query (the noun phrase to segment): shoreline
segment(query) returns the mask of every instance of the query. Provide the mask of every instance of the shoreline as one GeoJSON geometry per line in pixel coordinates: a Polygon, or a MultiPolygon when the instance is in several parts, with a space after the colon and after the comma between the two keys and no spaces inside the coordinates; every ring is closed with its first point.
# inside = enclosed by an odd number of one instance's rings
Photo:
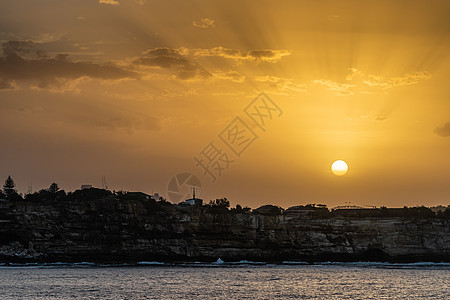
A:
{"type": "Polygon", "coordinates": [[[246,260],[255,262],[278,263],[285,261],[322,262],[326,261],[343,262],[365,261],[370,262],[450,262],[450,220],[448,214],[436,215],[426,208],[383,209],[330,211],[325,207],[299,206],[283,210],[279,207],[268,205],[253,210],[228,208],[228,206],[172,204],[166,201],[157,201],[141,194],[131,193],[114,193],[104,190],[93,189],[76,191],[66,197],[37,201],[11,201],[0,210],[0,262],[20,263],[37,262],[47,263],[58,262],[135,263],[141,261],[156,261],[169,263],[201,261],[211,263],[220,258],[224,261],[235,262],[246,260]]]}
{"type": "Polygon", "coordinates": [[[328,261],[318,262],[285,261],[277,263],[262,262],[246,261],[228,262],[223,261],[219,262],[174,262],[143,261],[132,263],[107,263],[85,262],[72,263],[68,262],[40,263],[0,263],[0,269],[27,268],[162,268],[234,268],[257,267],[312,267],[316,266],[325,267],[351,267],[372,268],[395,269],[422,269],[426,268],[441,269],[450,269],[450,262],[369,262],[365,261],[343,262],[328,261]]]}

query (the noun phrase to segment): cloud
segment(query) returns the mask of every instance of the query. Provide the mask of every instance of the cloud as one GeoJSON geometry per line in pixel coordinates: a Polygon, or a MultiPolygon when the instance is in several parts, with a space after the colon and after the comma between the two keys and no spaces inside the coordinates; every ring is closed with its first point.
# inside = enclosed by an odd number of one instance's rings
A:
{"type": "Polygon", "coordinates": [[[2,43],[2,51],[5,57],[6,56],[10,55],[14,55],[17,53],[30,53],[30,52],[33,47],[34,42],[30,41],[10,41],[2,43]]]}
{"type": "Polygon", "coordinates": [[[12,81],[0,80],[0,90],[9,90],[16,89],[17,86],[16,86],[14,81],[12,81]]]}
{"type": "Polygon", "coordinates": [[[427,72],[415,72],[411,73],[407,73],[400,77],[395,77],[390,80],[391,85],[394,86],[400,86],[404,85],[417,84],[419,81],[424,80],[428,80],[432,78],[431,74],[427,72]]]}
{"type": "Polygon", "coordinates": [[[100,5],[101,4],[114,5],[120,5],[120,2],[116,0],[99,0],[100,5]]]}
{"type": "Polygon", "coordinates": [[[221,47],[217,47],[209,49],[193,49],[193,55],[202,57],[209,56],[221,57],[234,60],[241,61],[246,61],[267,62],[274,63],[279,61],[282,57],[290,55],[292,53],[288,50],[274,50],[270,49],[266,50],[256,50],[244,51],[232,49],[221,47]]]}
{"type": "Polygon", "coordinates": [[[321,79],[317,80],[313,80],[312,83],[316,85],[324,86],[327,90],[334,91],[339,95],[352,95],[355,93],[351,90],[355,87],[355,85],[343,83],[339,83],[331,80],[321,79]]]}
{"type": "Polygon", "coordinates": [[[385,117],[379,116],[374,119],[377,121],[383,121],[387,119],[387,117],[385,117]]]}
{"type": "Polygon", "coordinates": [[[366,85],[369,87],[376,87],[380,88],[385,89],[406,85],[416,84],[423,80],[428,80],[432,78],[431,74],[425,71],[419,71],[408,73],[406,73],[401,76],[396,77],[388,78],[378,75],[369,74],[365,74],[361,71],[355,68],[349,68],[350,74],[346,78],[347,81],[358,82],[366,85]]]}
{"type": "Polygon", "coordinates": [[[264,82],[269,84],[266,90],[268,89],[272,91],[272,93],[276,93],[285,95],[289,92],[307,92],[307,88],[306,85],[302,84],[295,83],[293,79],[279,77],[275,76],[268,75],[264,76],[256,76],[254,79],[259,82],[264,82]]]}
{"type": "Polygon", "coordinates": [[[438,127],[433,132],[442,137],[450,137],[450,122],[448,122],[443,125],[438,127]]]}
{"type": "Polygon", "coordinates": [[[212,20],[207,18],[203,18],[199,21],[194,20],[192,24],[194,27],[202,29],[210,29],[215,28],[214,20],[212,20]]]}
{"type": "Polygon", "coordinates": [[[10,41],[2,44],[3,56],[0,57],[0,89],[9,89],[13,88],[16,82],[30,82],[40,89],[49,89],[62,88],[74,82],[78,82],[84,78],[91,78],[109,80],[114,80],[130,78],[140,78],[137,73],[122,69],[116,66],[109,64],[98,64],[90,62],[72,62],[67,54],[58,54],[53,57],[49,57],[45,52],[37,48],[39,44],[29,41],[10,41]]]}
{"type": "Polygon", "coordinates": [[[340,15],[335,15],[337,14],[330,16],[328,18],[329,21],[334,21],[340,18],[340,15]]]}
{"type": "Polygon", "coordinates": [[[159,122],[156,118],[152,117],[139,118],[137,117],[131,117],[113,116],[115,117],[110,117],[103,121],[99,121],[96,125],[97,127],[106,129],[112,131],[122,131],[129,134],[133,134],[136,131],[146,130],[151,131],[160,130],[161,128],[159,122]]]}
{"type": "Polygon", "coordinates": [[[283,56],[290,55],[290,52],[286,50],[258,50],[244,51],[229,49],[221,47],[217,47],[209,49],[202,49],[174,48],[161,47],[148,50],[138,57],[131,60],[136,66],[157,67],[163,69],[168,69],[175,70],[177,78],[185,80],[197,78],[206,79],[213,76],[217,78],[228,79],[237,82],[243,82],[246,77],[237,72],[227,72],[222,70],[211,72],[202,67],[196,60],[202,57],[222,57],[239,61],[269,62],[272,63],[279,61],[283,56]]]}
{"type": "Polygon", "coordinates": [[[421,81],[428,80],[432,78],[431,74],[425,71],[418,71],[404,74],[400,76],[390,78],[378,75],[370,74],[366,74],[360,70],[355,68],[349,68],[350,73],[346,77],[344,82],[340,82],[324,79],[319,79],[311,81],[313,85],[319,85],[324,87],[328,90],[337,92],[338,95],[352,95],[356,93],[367,94],[374,94],[387,91],[386,90],[401,86],[417,84],[421,81]]]}
{"type": "Polygon", "coordinates": [[[175,69],[177,72],[177,77],[184,80],[189,79],[196,77],[207,78],[213,75],[195,62],[187,58],[188,49],[184,48],[175,49],[167,48],[161,48],[157,48],[151,49],[147,51],[140,57],[134,60],[134,64],[145,66],[158,67],[166,69],[175,69]]]}
{"type": "Polygon", "coordinates": [[[234,82],[239,82],[241,83],[245,81],[246,78],[247,77],[236,71],[230,71],[226,72],[216,72],[214,73],[214,77],[222,79],[225,79],[230,80],[234,82]]]}

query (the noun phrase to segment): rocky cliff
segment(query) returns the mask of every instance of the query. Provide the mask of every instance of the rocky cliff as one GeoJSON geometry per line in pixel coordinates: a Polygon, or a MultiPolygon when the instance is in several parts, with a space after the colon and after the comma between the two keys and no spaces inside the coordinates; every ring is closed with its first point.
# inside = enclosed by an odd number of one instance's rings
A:
{"type": "Polygon", "coordinates": [[[274,214],[270,215],[253,212],[235,211],[207,206],[195,207],[135,198],[126,199],[112,195],[91,199],[71,199],[36,202],[26,201],[3,203],[0,209],[0,260],[4,262],[19,261],[74,261],[125,262],[157,260],[162,261],[215,261],[219,257],[225,260],[253,260],[272,261],[295,260],[335,260],[340,261],[357,260],[416,261],[450,261],[450,233],[449,220],[445,218],[414,218],[375,216],[362,217],[333,214],[322,216],[300,212],[274,214]]]}

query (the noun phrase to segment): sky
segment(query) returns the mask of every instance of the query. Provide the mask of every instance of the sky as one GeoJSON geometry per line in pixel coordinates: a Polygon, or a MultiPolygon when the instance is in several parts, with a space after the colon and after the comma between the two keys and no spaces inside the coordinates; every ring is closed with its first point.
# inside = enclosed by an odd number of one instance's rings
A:
{"type": "Polygon", "coordinates": [[[352,1],[309,1],[229,0],[225,1],[139,0],[7,0],[0,2],[0,179],[11,175],[21,193],[43,189],[55,182],[68,192],[87,184],[102,188],[103,175],[110,190],[157,192],[176,204],[184,199],[194,183],[197,187],[197,196],[207,200],[225,197],[232,203],[255,208],[267,203],[287,207],[310,203],[321,203],[329,206],[348,205],[401,207],[405,206],[450,204],[450,40],[449,1],[352,1]],[[346,161],[350,169],[345,176],[332,175],[331,164],[339,159],[346,161]]]}

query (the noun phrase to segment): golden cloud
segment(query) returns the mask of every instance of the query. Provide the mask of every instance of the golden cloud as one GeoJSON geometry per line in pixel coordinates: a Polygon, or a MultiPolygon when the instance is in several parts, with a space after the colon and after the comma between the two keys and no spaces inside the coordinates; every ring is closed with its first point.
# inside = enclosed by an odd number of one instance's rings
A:
{"type": "Polygon", "coordinates": [[[120,2],[116,0],[99,0],[100,5],[101,4],[114,5],[120,5],[120,2]]]}
{"type": "Polygon", "coordinates": [[[322,86],[331,91],[336,91],[340,95],[352,95],[358,92],[360,93],[373,94],[385,91],[392,88],[407,85],[418,84],[420,81],[432,79],[432,75],[425,71],[417,71],[403,74],[402,76],[388,78],[380,75],[367,74],[356,68],[349,68],[350,73],[346,77],[344,82],[340,82],[324,79],[313,80],[312,84],[322,86]]]}
{"type": "Polygon", "coordinates": [[[221,57],[241,61],[269,62],[272,63],[278,62],[282,57],[290,55],[292,53],[288,50],[275,50],[271,49],[263,50],[257,50],[243,51],[234,49],[230,49],[222,47],[217,47],[209,49],[193,49],[193,55],[201,57],[210,56],[221,57]]]}
{"type": "Polygon", "coordinates": [[[192,24],[194,27],[202,29],[208,29],[215,28],[215,25],[214,20],[212,20],[207,18],[203,18],[199,21],[195,21],[195,19],[192,24]]]}
{"type": "Polygon", "coordinates": [[[266,89],[272,93],[280,94],[284,95],[290,92],[301,92],[303,93],[308,91],[306,85],[297,83],[292,79],[288,78],[284,78],[270,75],[264,76],[256,76],[254,81],[269,83],[266,89]]]}

